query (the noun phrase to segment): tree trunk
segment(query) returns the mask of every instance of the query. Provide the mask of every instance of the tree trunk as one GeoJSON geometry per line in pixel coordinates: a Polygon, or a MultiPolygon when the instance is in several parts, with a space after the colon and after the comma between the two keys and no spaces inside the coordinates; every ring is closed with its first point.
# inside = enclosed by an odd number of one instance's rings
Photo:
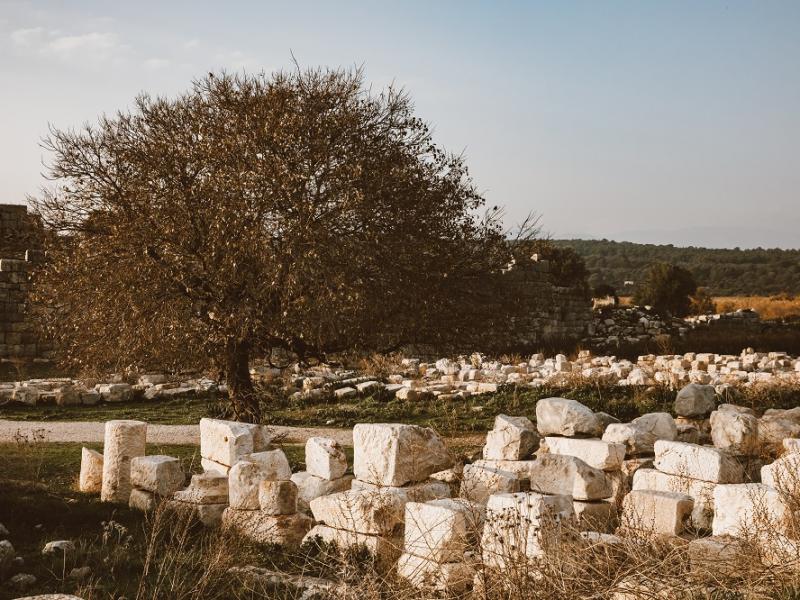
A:
{"type": "Polygon", "coordinates": [[[259,423],[261,419],[261,413],[258,396],[255,392],[249,369],[249,358],[250,346],[248,342],[240,340],[229,340],[226,346],[226,381],[235,419],[244,422],[259,423]]]}

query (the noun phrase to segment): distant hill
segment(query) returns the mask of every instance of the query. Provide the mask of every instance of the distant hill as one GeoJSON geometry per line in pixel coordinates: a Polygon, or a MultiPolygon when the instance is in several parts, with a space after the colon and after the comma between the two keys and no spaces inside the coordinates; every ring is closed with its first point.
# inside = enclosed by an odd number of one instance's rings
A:
{"type": "Polygon", "coordinates": [[[599,283],[607,283],[615,287],[621,296],[633,291],[633,287],[624,285],[627,280],[637,283],[642,279],[649,265],[655,262],[670,262],[688,268],[694,275],[699,285],[708,288],[713,295],[725,296],[738,295],[755,295],[800,294],[800,250],[762,249],[716,249],[595,240],[553,240],[557,246],[571,246],[583,258],[590,274],[590,284],[592,288],[599,283]]]}

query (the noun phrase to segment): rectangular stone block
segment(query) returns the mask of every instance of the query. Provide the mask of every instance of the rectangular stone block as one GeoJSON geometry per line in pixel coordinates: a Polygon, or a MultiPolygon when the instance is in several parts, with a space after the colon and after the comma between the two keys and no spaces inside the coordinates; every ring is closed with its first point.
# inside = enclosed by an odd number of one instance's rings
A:
{"type": "Polygon", "coordinates": [[[651,490],[637,490],[629,492],[623,503],[622,526],[627,529],[632,529],[656,535],[679,535],[684,532],[686,523],[690,517],[693,506],[692,498],[684,494],[669,492],[662,492],[651,490]]]}
{"type": "Polygon", "coordinates": [[[692,526],[698,530],[709,530],[712,526],[714,511],[713,493],[717,484],[691,478],[663,473],[655,469],[644,468],[636,471],[633,477],[633,490],[652,490],[685,494],[691,497],[694,503],[691,518],[692,526]]]}
{"type": "Polygon", "coordinates": [[[294,514],[297,510],[297,502],[298,492],[297,487],[292,481],[261,481],[259,485],[259,505],[262,512],[271,515],[281,515],[294,514]]]}
{"type": "Polygon", "coordinates": [[[591,467],[605,471],[611,471],[620,470],[625,457],[626,449],[625,444],[604,441],[600,439],[590,439],[555,437],[546,437],[544,441],[544,447],[552,454],[572,456],[579,458],[591,467]]]}
{"type": "Polygon", "coordinates": [[[193,474],[190,484],[186,489],[177,491],[173,494],[173,498],[180,501],[198,504],[228,504],[228,477],[219,473],[213,472],[208,472],[200,474],[193,474]]]}
{"type": "Polygon", "coordinates": [[[403,523],[405,503],[396,495],[379,491],[351,490],[317,498],[310,502],[310,508],[315,520],[334,528],[375,535],[390,535],[403,523]]]}
{"type": "Polygon", "coordinates": [[[163,497],[170,496],[183,487],[185,478],[179,458],[161,455],[150,455],[146,456],[134,457],[131,461],[131,482],[134,487],[151,492],[163,497]]]}
{"type": "Polygon", "coordinates": [[[738,483],[743,481],[744,475],[743,468],[735,458],[723,451],[713,447],[703,446],[674,441],[658,440],[655,444],[655,457],[654,464],[655,468],[665,473],[716,483],[738,483]]]}
{"type": "Polygon", "coordinates": [[[268,449],[270,439],[264,426],[225,420],[203,418],[200,422],[200,436],[201,456],[218,464],[230,467],[246,455],[268,449]]]}
{"type": "Polygon", "coordinates": [[[735,537],[751,537],[770,536],[775,534],[784,535],[790,532],[792,521],[791,509],[786,503],[780,492],[769,486],[761,483],[718,485],[714,491],[714,516],[712,532],[714,536],[727,535],[735,537]]]}
{"type": "Polygon", "coordinates": [[[306,441],[305,451],[306,470],[312,475],[329,480],[334,480],[343,477],[347,469],[347,459],[343,450],[335,440],[321,437],[311,437],[306,441]]]}
{"type": "Polygon", "coordinates": [[[570,495],[577,500],[599,500],[611,497],[613,490],[610,482],[603,471],[593,468],[580,459],[573,456],[567,456],[552,454],[541,454],[530,470],[530,486],[532,491],[551,494],[570,495]]]}
{"type": "Polygon", "coordinates": [[[338,529],[322,524],[316,524],[304,538],[303,543],[310,542],[317,539],[327,544],[335,544],[338,549],[343,550],[353,549],[366,551],[373,557],[377,565],[383,568],[394,564],[402,552],[403,541],[401,537],[382,536],[366,534],[345,530],[338,529]]]}
{"type": "Polygon", "coordinates": [[[298,491],[298,508],[301,510],[309,510],[309,503],[315,498],[340,492],[350,490],[353,479],[352,475],[347,475],[339,479],[333,480],[326,480],[312,475],[306,471],[303,471],[292,474],[291,481],[297,485],[298,491]]]}
{"type": "Polygon", "coordinates": [[[520,491],[520,479],[514,474],[500,469],[472,464],[464,465],[460,490],[460,495],[469,500],[480,503],[485,504],[492,494],[516,492],[520,491]]]}
{"type": "Polygon", "coordinates": [[[425,503],[411,502],[407,503],[405,509],[405,552],[429,560],[441,563],[461,561],[468,550],[474,546],[479,538],[485,516],[485,508],[481,505],[462,499],[441,499],[425,503]]]}
{"type": "Polygon", "coordinates": [[[535,450],[538,444],[539,436],[533,423],[527,417],[512,417],[500,414],[495,419],[494,428],[488,432],[483,454],[484,459],[493,460],[510,460],[514,461],[527,459],[535,450]]]}
{"type": "Polygon", "coordinates": [[[238,510],[228,507],[223,511],[221,526],[232,533],[239,535],[257,544],[268,545],[276,544],[293,549],[299,548],[301,542],[314,523],[311,518],[301,513],[277,516],[269,515],[259,510],[238,510]]]}

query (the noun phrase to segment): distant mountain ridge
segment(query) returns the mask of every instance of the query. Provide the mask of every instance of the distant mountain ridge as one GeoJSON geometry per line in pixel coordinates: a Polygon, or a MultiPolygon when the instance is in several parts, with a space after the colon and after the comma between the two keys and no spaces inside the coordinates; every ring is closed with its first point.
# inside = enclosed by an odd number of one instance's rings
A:
{"type": "Polygon", "coordinates": [[[685,247],[604,240],[562,239],[553,241],[555,245],[572,247],[584,260],[590,275],[590,285],[594,286],[600,283],[607,283],[615,287],[620,295],[633,291],[633,287],[624,285],[626,281],[637,283],[642,280],[649,266],[656,262],[667,262],[677,264],[690,270],[700,286],[708,288],[713,295],[727,296],[740,295],[755,295],[800,294],[800,250],[766,249],[716,249],[697,247],[685,247]]]}

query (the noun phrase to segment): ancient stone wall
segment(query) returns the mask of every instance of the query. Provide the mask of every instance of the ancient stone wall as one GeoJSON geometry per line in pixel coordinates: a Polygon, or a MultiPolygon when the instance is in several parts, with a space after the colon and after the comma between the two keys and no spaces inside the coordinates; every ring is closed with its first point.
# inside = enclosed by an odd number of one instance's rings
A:
{"type": "Polygon", "coordinates": [[[50,349],[49,345],[39,342],[26,309],[26,304],[30,286],[31,259],[38,253],[38,228],[36,222],[28,215],[26,205],[0,205],[0,358],[35,358],[44,356],[50,349]]]}

